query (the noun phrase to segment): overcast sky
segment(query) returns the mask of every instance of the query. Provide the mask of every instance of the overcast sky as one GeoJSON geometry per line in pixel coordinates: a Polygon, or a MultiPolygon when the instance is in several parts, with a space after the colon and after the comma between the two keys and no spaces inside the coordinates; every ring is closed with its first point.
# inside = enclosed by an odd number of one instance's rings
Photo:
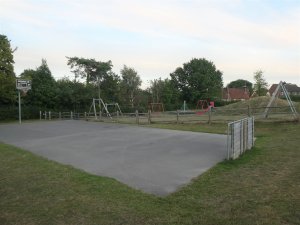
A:
{"type": "Polygon", "coordinates": [[[41,58],[46,59],[54,77],[58,79],[66,76],[74,79],[67,64],[66,56],[75,56],[87,58],[94,58],[99,61],[106,61],[111,60],[113,64],[113,71],[119,74],[124,64],[137,70],[143,81],[143,87],[147,86],[149,81],[160,77],[165,78],[178,67],[194,58],[205,58],[213,62],[219,70],[223,72],[223,79],[225,85],[231,81],[241,78],[253,82],[253,73],[259,69],[263,70],[268,84],[277,83],[282,80],[300,85],[300,0],[170,0],[97,0],[4,0],[0,0],[0,33],[6,35],[11,41],[12,47],[19,47],[14,55],[15,63],[15,71],[18,76],[24,69],[34,69],[41,64],[41,58]]]}

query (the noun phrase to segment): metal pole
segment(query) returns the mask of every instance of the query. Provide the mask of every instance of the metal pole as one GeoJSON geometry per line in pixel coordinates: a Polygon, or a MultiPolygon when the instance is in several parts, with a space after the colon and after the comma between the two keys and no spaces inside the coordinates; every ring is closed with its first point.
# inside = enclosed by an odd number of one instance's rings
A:
{"type": "Polygon", "coordinates": [[[21,101],[20,90],[18,90],[18,94],[19,108],[19,124],[21,124],[21,101]]]}

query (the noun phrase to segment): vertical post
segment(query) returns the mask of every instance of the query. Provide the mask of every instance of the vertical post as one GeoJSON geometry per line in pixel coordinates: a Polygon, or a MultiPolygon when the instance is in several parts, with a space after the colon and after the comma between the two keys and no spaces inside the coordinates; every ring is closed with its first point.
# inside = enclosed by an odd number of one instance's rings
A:
{"type": "Polygon", "coordinates": [[[40,110],[40,121],[42,118],[42,112],[40,110]]]}
{"type": "MultiPolygon", "coordinates": [[[[97,113],[95,104],[96,104],[94,97],[93,100],[93,105],[95,117],[96,121],[97,119],[97,113]]],[[[100,100],[99,99],[99,101],[100,101],[100,100]]]]}
{"type": "Polygon", "coordinates": [[[135,113],[136,113],[136,123],[139,124],[139,114],[137,109],[135,113]]]}
{"type": "Polygon", "coordinates": [[[61,112],[59,112],[59,119],[62,119],[61,114],[61,112]]]}
{"type": "Polygon", "coordinates": [[[184,109],[183,109],[185,113],[186,109],[186,101],[184,99],[184,109]]]}
{"type": "Polygon", "coordinates": [[[117,109],[117,123],[119,120],[119,111],[117,109]]]}
{"type": "Polygon", "coordinates": [[[151,110],[148,110],[148,124],[151,124],[151,110]]]}
{"type": "Polygon", "coordinates": [[[84,117],[86,121],[87,119],[87,114],[88,113],[84,112],[84,117]]]}
{"type": "Polygon", "coordinates": [[[70,115],[71,121],[73,118],[73,112],[71,110],[70,115]]]}
{"type": "Polygon", "coordinates": [[[209,105],[209,117],[208,124],[211,124],[211,107],[209,105]]]}
{"type": "Polygon", "coordinates": [[[21,101],[20,90],[18,90],[18,94],[19,108],[19,124],[21,124],[21,101]]]}
{"type": "Polygon", "coordinates": [[[230,158],[231,143],[232,141],[231,142],[230,127],[231,127],[230,123],[228,123],[227,132],[227,160],[231,159],[230,158]]]}
{"type": "Polygon", "coordinates": [[[179,110],[177,110],[176,118],[176,122],[178,125],[179,121],[179,110]]]}
{"type": "Polygon", "coordinates": [[[51,111],[49,111],[49,120],[51,120],[51,111]]]}
{"type": "Polygon", "coordinates": [[[44,117],[45,115],[45,120],[47,120],[47,112],[45,110],[44,114],[45,113],[44,117]]]}

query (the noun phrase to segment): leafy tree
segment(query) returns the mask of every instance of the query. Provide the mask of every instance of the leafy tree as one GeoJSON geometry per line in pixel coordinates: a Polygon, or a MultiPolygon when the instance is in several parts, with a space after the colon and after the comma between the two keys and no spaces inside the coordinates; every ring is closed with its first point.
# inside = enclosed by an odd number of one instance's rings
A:
{"type": "Polygon", "coordinates": [[[60,110],[84,111],[87,111],[91,103],[91,98],[93,97],[95,90],[93,86],[84,84],[76,81],[72,81],[67,78],[64,78],[57,81],[57,104],[56,108],[60,110]]]}
{"type": "Polygon", "coordinates": [[[46,109],[46,108],[50,109],[54,109],[56,105],[57,93],[56,81],[53,77],[45,59],[42,59],[42,64],[35,70],[26,70],[19,76],[22,78],[31,78],[32,82],[32,89],[29,91],[24,99],[27,103],[31,104],[31,105],[40,107],[42,109],[46,109]]]}
{"type": "Polygon", "coordinates": [[[150,92],[152,96],[152,102],[155,103],[161,103],[162,101],[162,97],[164,90],[164,82],[160,77],[159,79],[155,79],[152,81],[150,81],[150,92]]]}
{"type": "Polygon", "coordinates": [[[267,91],[268,91],[267,87],[268,85],[264,77],[263,76],[263,71],[261,70],[256,70],[258,71],[254,72],[254,81],[255,81],[254,85],[254,89],[257,95],[260,96],[266,95],[267,91]]]}
{"type": "Polygon", "coordinates": [[[120,84],[121,80],[119,76],[113,72],[109,71],[111,72],[109,72],[103,76],[103,79],[100,86],[102,92],[105,100],[107,101],[105,102],[112,102],[117,103],[115,102],[120,102],[120,84]]]}
{"type": "Polygon", "coordinates": [[[142,82],[139,75],[138,74],[133,68],[127,67],[125,64],[124,66],[121,70],[122,79],[121,82],[122,90],[127,97],[128,101],[132,108],[134,107],[135,99],[137,95],[139,88],[142,82]]]}
{"type": "Polygon", "coordinates": [[[14,64],[13,56],[13,52],[14,52],[11,48],[10,42],[5,35],[0,35],[0,103],[5,104],[10,104],[14,103],[16,98],[15,85],[15,76],[13,64],[14,64]]]}
{"type": "Polygon", "coordinates": [[[177,88],[181,95],[182,100],[186,100],[191,103],[195,103],[197,100],[205,98],[219,98],[221,93],[221,89],[223,85],[222,76],[222,72],[216,69],[216,66],[211,62],[203,58],[199,59],[194,58],[190,62],[183,64],[183,67],[177,68],[174,72],[170,74],[171,79],[175,86],[177,88]]]}
{"type": "Polygon", "coordinates": [[[163,80],[161,78],[157,79],[153,80],[155,81],[151,81],[149,91],[151,95],[151,102],[158,103],[164,103],[165,109],[168,110],[172,110],[177,109],[178,105],[180,105],[178,97],[179,97],[179,93],[171,81],[172,80],[167,79],[163,80]]]}
{"type": "Polygon", "coordinates": [[[253,92],[253,84],[250,82],[246,80],[240,79],[233,81],[228,84],[227,87],[230,88],[242,88],[247,87],[251,95],[253,92]]]}
{"type": "Polygon", "coordinates": [[[71,67],[72,71],[75,75],[75,80],[80,77],[81,78],[85,78],[86,80],[86,84],[88,84],[91,82],[97,83],[100,82],[103,77],[112,69],[112,65],[111,61],[105,62],[96,61],[95,59],[90,59],[74,57],[66,57],[68,58],[68,62],[67,64],[71,67]]]}

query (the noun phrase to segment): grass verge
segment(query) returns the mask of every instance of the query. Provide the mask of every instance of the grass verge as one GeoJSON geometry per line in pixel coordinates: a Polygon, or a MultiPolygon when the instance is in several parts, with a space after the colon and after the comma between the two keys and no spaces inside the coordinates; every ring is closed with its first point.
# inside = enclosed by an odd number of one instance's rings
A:
{"type": "MultiPolygon", "coordinates": [[[[9,145],[0,144],[0,224],[223,224],[300,224],[300,172],[300,158],[299,141],[300,125],[291,123],[279,124],[256,124],[256,131],[257,141],[254,149],[235,161],[227,161],[220,163],[178,191],[164,198],[153,196],[130,188],[113,179],[91,175],[77,169],[50,161],[9,145]]],[[[209,127],[193,125],[183,125],[159,125],[160,127],[186,130],[224,133],[224,125],[214,125],[209,127]]]]}

